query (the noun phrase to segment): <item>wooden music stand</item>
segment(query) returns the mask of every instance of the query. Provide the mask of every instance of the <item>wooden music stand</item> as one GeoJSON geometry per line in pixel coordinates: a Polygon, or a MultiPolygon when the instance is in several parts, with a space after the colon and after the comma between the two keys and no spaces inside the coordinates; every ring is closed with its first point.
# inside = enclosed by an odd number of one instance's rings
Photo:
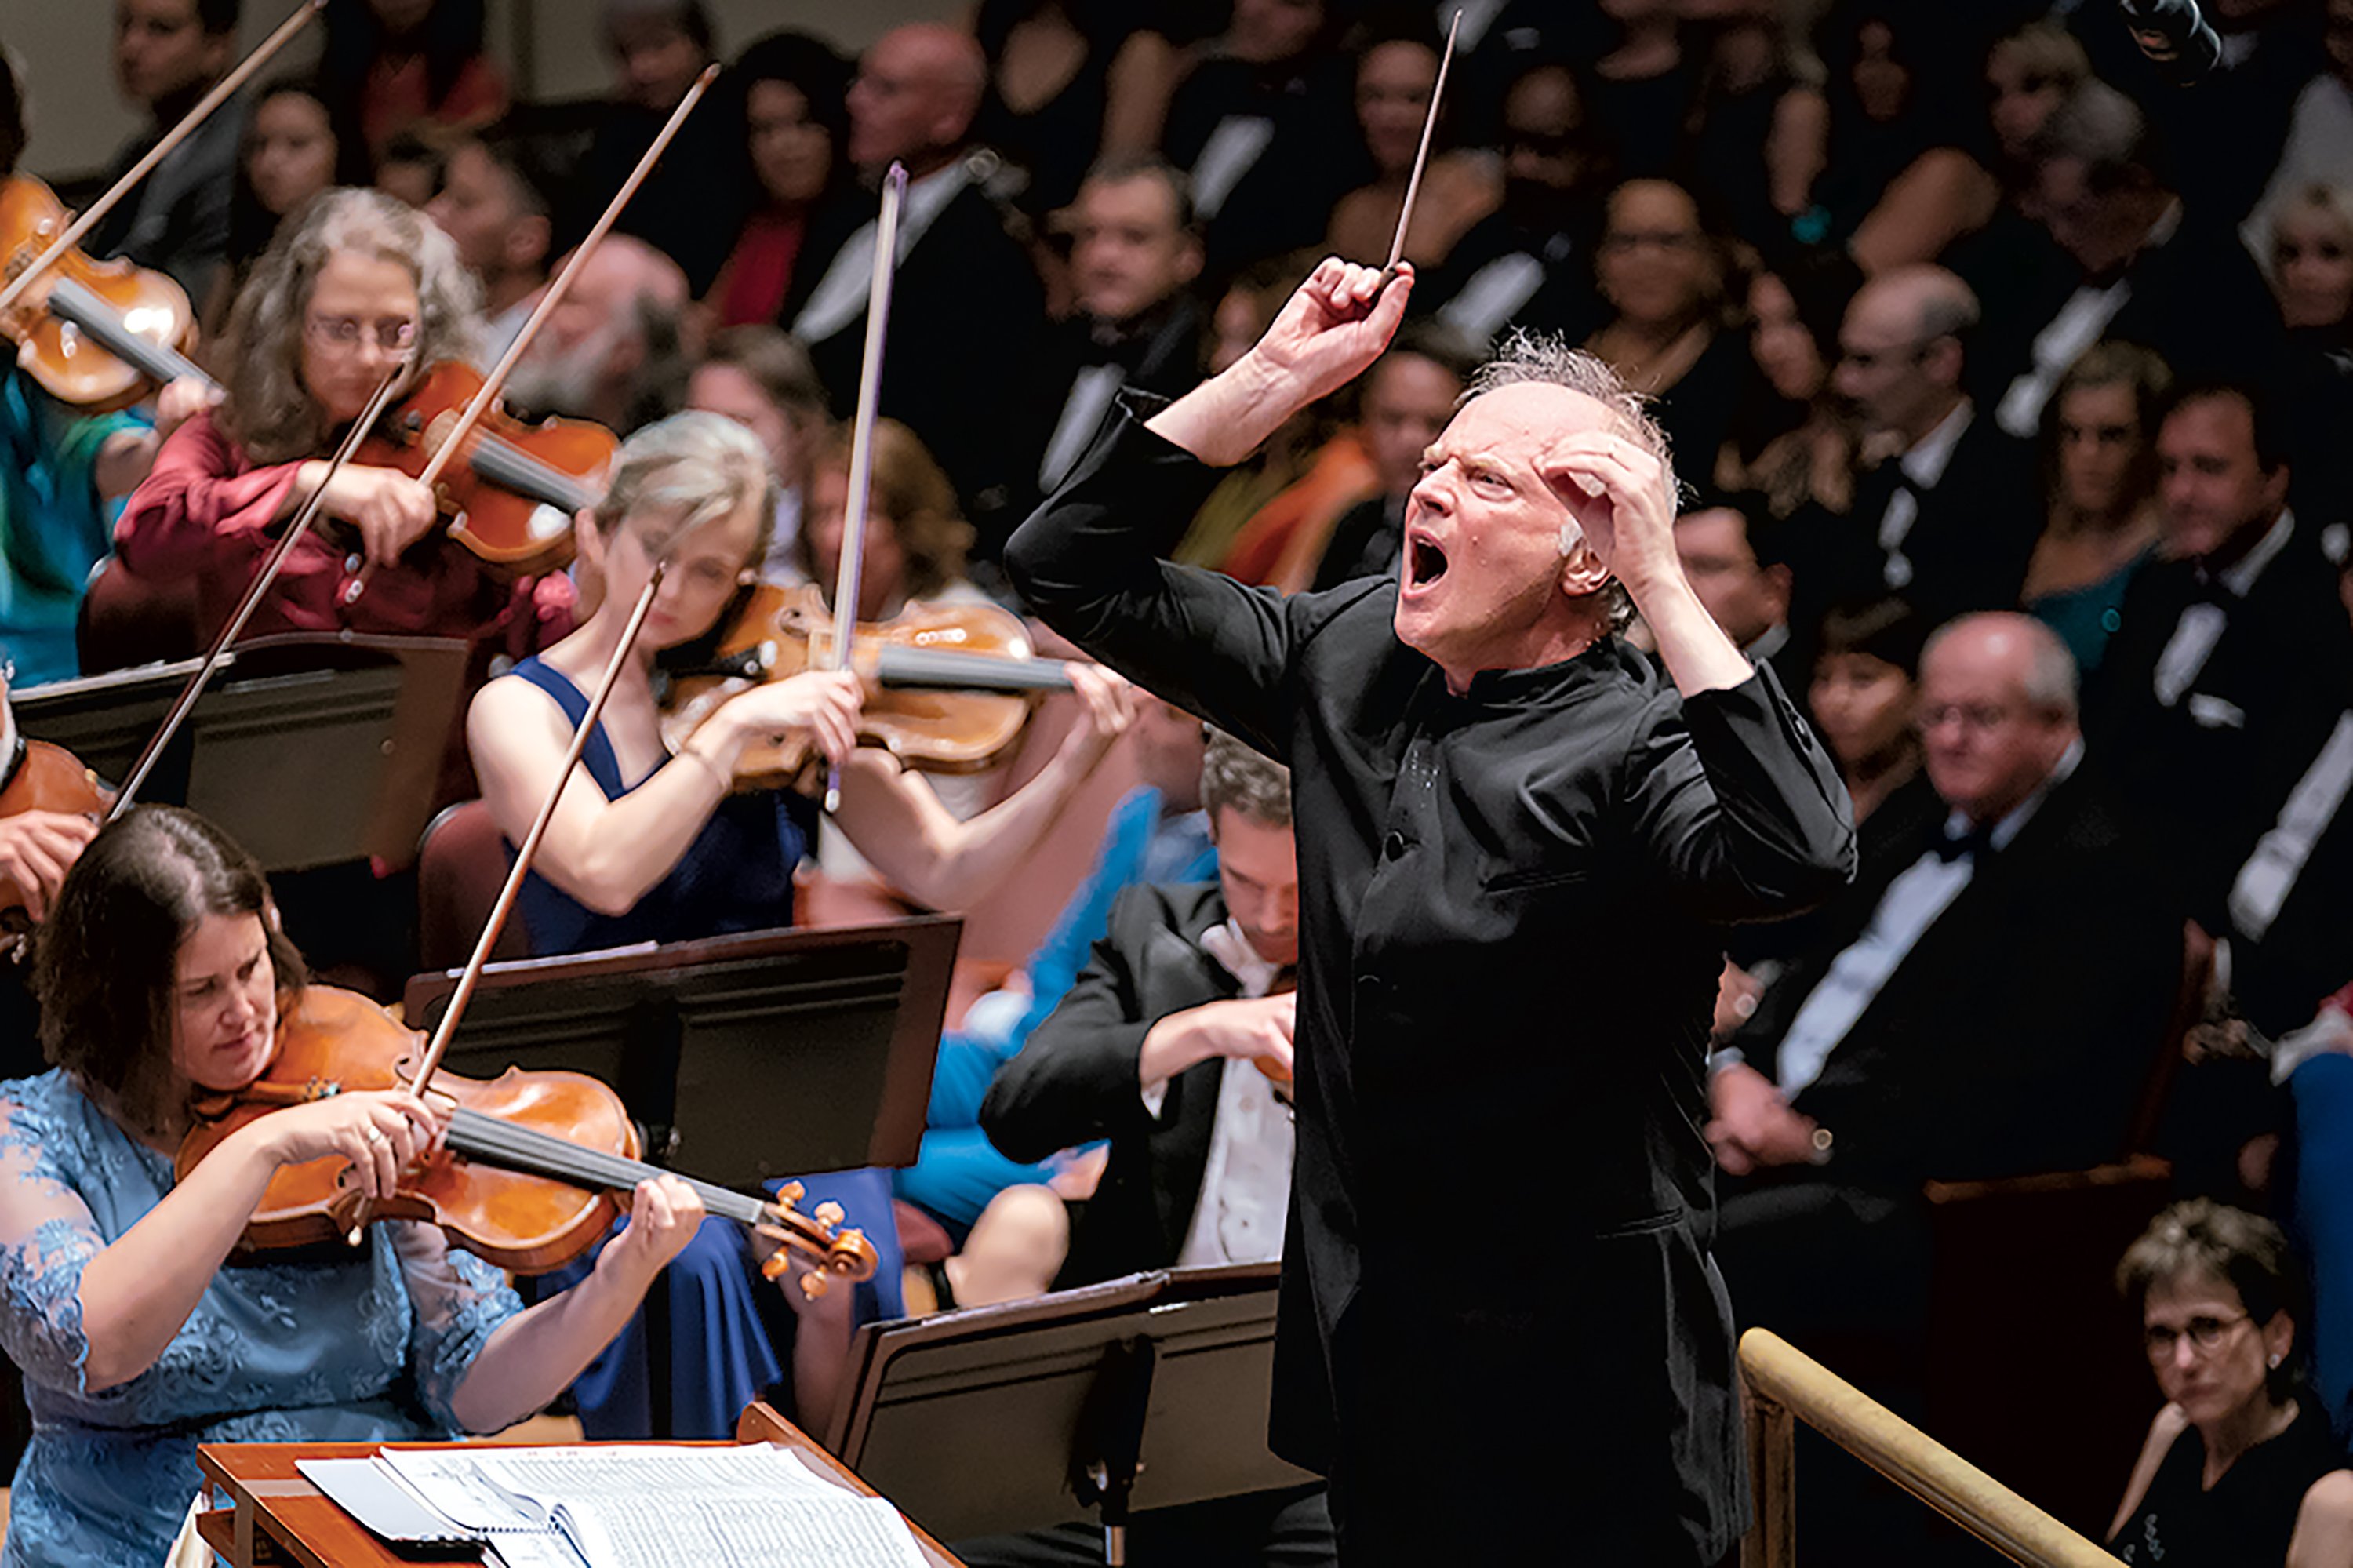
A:
{"type": "MultiPolygon", "coordinates": [[[[233,1568],[297,1563],[302,1568],[479,1568],[480,1556],[441,1557],[396,1552],[347,1514],[298,1471],[299,1459],[366,1457],[385,1446],[453,1447],[462,1444],[206,1444],[198,1450],[204,1480],[228,1496],[228,1506],[200,1514],[197,1528],[206,1543],[233,1568]]],[[[879,1494],[764,1403],[748,1406],[737,1426],[738,1443],[770,1442],[794,1450],[825,1478],[865,1496],[879,1494]]],[[[933,1568],[962,1568],[955,1559],[910,1520],[919,1549],[933,1568]]]]}
{"type": "Polygon", "coordinates": [[[828,1445],[940,1538],[950,1541],[1047,1526],[1095,1509],[1105,1528],[1107,1561],[1123,1561],[1124,1527],[1133,1512],[1299,1485],[1317,1478],[1274,1456],[1266,1446],[1278,1266],[1160,1270],[1021,1302],[863,1328],[851,1346],[852,1385],[828,1435],[828,1445]]]}
{"type": "MultiPolygon", "coordinates": [[[[962,921],[923,916],[865,926],[765,932],[487,966],[448,1052],[448,1065],[470,1076],[494,1076],[507,1066],[585,1071],[612,1085],[648,1130],[648,1160],[690,1168],[705,1181],[746,1191],[785,1175],[913,1163],[918,1153],[962,921]]],[[[405,1017],[418,1029],[438,1026],[459,971],[413,977],[404,993],[405,1017]]]]}
{"type": "MultiPolygon", "coordinates": [[[[445,756],[465,698],[470,647],[446,639],[287,634],[253,640],[232,650],[139,795],[143,801],[187,806],[212,820],[274,874],[373,858],[396,868],[409,863],[434,803],[445,756]]],[[[12,694],[15,712],[25,735],[63,746],[103,779],[123,779],[197,666],[193,659],[47,683],[12,694]]]]}

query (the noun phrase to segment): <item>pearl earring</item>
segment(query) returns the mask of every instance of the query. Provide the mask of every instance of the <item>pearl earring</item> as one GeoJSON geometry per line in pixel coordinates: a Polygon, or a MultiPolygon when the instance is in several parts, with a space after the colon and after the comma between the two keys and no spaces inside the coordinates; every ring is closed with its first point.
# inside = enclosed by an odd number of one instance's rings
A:
{"type": "Polygon", "coordinates": [[[2276,1369],[2281,1365],[2282,1358],[2279,1354],[2274,1353],[2268,1359],[2268,1363],[2271,1368],[2276,1369]]]}

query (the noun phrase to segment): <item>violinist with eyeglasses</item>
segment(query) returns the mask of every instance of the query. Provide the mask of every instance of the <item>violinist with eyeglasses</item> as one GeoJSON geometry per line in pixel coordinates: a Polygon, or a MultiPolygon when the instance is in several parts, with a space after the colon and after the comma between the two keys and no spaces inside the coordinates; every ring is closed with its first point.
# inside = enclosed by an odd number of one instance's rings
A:
{"type": "Polygon", "coordinates": [[[272,1177],[286,1167],[331,1157],[349,1164],[343,1179],[374,1199],[442,1139],[448,1109],[401,1090],[344,1093],[261,1116],[175,1181],[174,1159],[204,1095],[240,1090],[265,1067],[306,976],[254,860],[203,818],[174,808],[141,807],[99,832],[73,865],[37,939],[34,975],[48,1073],[0,1085],[0,1345],[24,1371],[36,1430],[14,1478],[3,1565],[147,1568],[164,1560],[198,1490],[198,1444],[247,1441],[391,1441],[494,1432],[540,1410],[625,1323],[656,1277],[694,1234],[703,1211],[694,1190],[672,1176],[640,1183],[629,1199],[629,1223],[579,1284],[527,1309],[500,1273],[419,1222],[386,1221],[366,1227],[355,1246],[227,1264],[272,1177]]]}

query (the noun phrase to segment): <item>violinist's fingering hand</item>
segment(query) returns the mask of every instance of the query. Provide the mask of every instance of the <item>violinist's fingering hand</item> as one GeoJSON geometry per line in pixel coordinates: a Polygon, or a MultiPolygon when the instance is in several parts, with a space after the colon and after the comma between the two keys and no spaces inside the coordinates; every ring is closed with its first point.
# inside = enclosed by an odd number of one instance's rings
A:
{"type": "Polygon", "coordinates": [[[703,1202],[693,1188],[676,1176],[667,1174],[638,1183],[632,1194],[628,1223],[619,1235],[599,1254],[595,1268],[599,1275],[614,1269],[633,1290],[641,1290],[687,1246],[706,1217],[703,1202]]]}
{"type": "Polygon", "coordinates": [[[14,883],[25,895],[26,914],[36,922],[44,919],[66,874],[96,832],[96,825],[86,818],[73,813],[31,810],[0,819],[0,877],[14,883]]]}
{"type": "Polygon", "coordinates": [[[162,387],[156,399],[153,430],[157,443],[167,439],[182,424],[195,414],[217,405],[223,395],[221,388],[200,377],[190,376],[174,379],[162,387]]]}
{"type": "Polygon", "coordinates": [[[1062,666],[1082,703],[1084,723],[1074,726],[1066,743],[1090,771],[1132,724],[1135,714],[1135,689],[1126,679],[1102,665],[1072,662],[1062,666]]]}

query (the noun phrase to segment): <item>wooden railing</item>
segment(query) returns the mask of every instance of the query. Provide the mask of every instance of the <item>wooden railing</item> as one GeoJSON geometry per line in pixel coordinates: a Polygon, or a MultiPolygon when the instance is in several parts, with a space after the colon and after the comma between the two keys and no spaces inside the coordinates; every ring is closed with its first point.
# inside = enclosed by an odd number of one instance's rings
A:
{"type": "Polygon", "coordinates": [[[1995,1550],[2031,1568],[2116,1568],[2117,1559],[1913,1426],[1769,1331],[1751,1329],[1739,1343],[1756,1518],[1740,1549],[1740,1568],[1796,1568],[1794,1421],[1800,1419],[1995,1550]]]}

